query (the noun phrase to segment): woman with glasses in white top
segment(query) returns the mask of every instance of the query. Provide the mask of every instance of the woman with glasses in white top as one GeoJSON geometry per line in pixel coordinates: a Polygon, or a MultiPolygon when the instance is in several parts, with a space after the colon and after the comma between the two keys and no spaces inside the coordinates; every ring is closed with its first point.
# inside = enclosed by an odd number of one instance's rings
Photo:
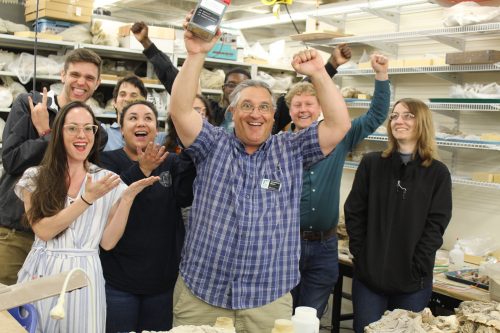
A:
{"type": "Polygon", "coordinates": [[[417,99],[405,98],[396,102],[389,117],[388,130],[388,147],[382,152],[369,153],[364,156],[357,170],[352,188],[344,207],[347,231],[349,235],[349,247],[353,256],[354,272],[352,292],[354,312],[354,330],[358,333],[362,333],[365,326],[380,319],[385,311],[399,308],[417,312],[423,310],[429,302],[432,291],[433,270],[435,254],[442,244],[442,236],[451,218],[452,207],[451,178],[447,167],[437,159],[437,149],[431,112],[425,103],[417,99]]]}
{"type": "Polygon", "coordinates": [[[35,241],[18,275],[18,283],[67,271],[77,267],[86,271],[91,288],[84,288],[71,292],[66,299],[67,315],[61,320],[51,319],[50,310],[56,305],[57,297],[48,298],[34,303],[39,315],[38,329],[43,332],[103,332],[105,327],[106,307],[103,275],[98,253],[98,248],[112,249],[123,234],[131,205],[136,195],[146,187],[157,181],[158,177],[146,178],[127,187],[115,173],[96,167],[100,132],[93,111],[84,102],[76,101],[65,105],[58,113],[52,126],[52,137],[40,166],[27,169],[15,187],[16,193],[24,203],[27,222],[35,232],[35,241]]]}

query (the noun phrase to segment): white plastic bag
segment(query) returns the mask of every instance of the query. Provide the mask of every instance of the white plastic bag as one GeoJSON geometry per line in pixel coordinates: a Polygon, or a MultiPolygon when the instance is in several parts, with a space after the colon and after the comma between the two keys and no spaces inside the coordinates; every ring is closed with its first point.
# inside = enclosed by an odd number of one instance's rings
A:
{"type": "Polygon", "coordinates": [[[443,26],[463,26],[476,24],[490,22],[500,22],[500,7],[482,6],[475,2],[471,1],[465,1],[443,10],[443,26]]]}

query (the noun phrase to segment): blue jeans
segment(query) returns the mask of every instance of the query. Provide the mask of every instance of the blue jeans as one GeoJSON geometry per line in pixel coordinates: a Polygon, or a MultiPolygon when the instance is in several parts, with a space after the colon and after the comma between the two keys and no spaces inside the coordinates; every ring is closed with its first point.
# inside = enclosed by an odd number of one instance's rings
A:
{"type": "Polygon", "coordinates": [[[105,285],[107,309],[106,328],[106,333],[129,332],[131,331],[140,332],[144,330],[162,331],[171,329],[173,312],[172,306],[173,300],[173,289],[161,294],[141,295],[131,293],[119,290],[107,284],[105,285]]]}
{"type": "Polygon", "coordinates": [[[311,241],[301,240],[301,254],[299,266],[301,277],[299,284],[292,290],[292,294],[294,301],[294,308],[298,306],[306,306],[316,308],[318,319],[322,316],[331,293],[339,276],[338,259],[338,241],[336,236],[333,237],[324,241],[311,241]]]}
{"type": "Polygon", "coordinates": [[[412,293],[391,295],[387,295],[373,291],[359,280],[354,277],[352,288],[352,296],[354,315],[354,320],[353,325],[355,333],[363,333],[366,326],[380,319],[386,310],[402,309],[417,312],[422,311],[429,303],[432,292],[432,284],[428,287],[412,293]]]}

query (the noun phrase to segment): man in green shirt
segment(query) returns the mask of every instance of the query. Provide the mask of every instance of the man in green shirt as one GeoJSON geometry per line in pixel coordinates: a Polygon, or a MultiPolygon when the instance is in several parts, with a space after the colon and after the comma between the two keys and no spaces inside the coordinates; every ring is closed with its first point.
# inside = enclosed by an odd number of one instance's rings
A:
{"type": "MultiPolygon", "coordinates": [[[[314,165],[309,169],[304,171],[300,208],[301,240],[301,250],[300,267],[301,279],[299,284],[292,292],[294,299],[294,307],[301,306],[308,306],[317,309],[318,318],[322,316],[330,294],[338,278],[338,255],[336,230],[339,214],[339,197],[340,185],[343,167],[346,156],[358,143],[371,134],[385,121],[390,105],[390,84],[388,78],[388,61],[385,56],[373,54],[371,58],[371,65],[375,72],[375,91],[370,107],[367,113],[353,120],[350,129],[344,138],[327,157],[314,165]]],[[[320,117],[321,110],[314,87],[309,82],[301,82],[292,87],[285,97],[296,132],[308,127],[320,117]]],[[[337,60],[338,65],[345,63],[348,59],[343,58],[339,53],[337,60]]]]}

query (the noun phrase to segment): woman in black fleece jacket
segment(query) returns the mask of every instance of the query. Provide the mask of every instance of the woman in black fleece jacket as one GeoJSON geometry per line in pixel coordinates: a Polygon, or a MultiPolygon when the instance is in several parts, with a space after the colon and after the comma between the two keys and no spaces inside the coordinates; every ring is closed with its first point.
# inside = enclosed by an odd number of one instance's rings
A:
{"type": "Polygon", "coordinates": [[[442,236],[451,218],[452,202],[450,173],[445,165],[437,159],[437,150],[431,113],[426,104],[419,100],[406,98],[396,102],[389,118],[388,129],[389,147],[383,152],[370,153],[364,156],[357,170],[352,188],[344,207],[350,250],[354,258],[353,302],[354,310],[354,328],[356,333],[362,333],[365,326],[380,319],[385,311],[399,308],[414,311],[421,311],[428,304],[432,291],[432,283],[435,254],[442,244],[442,236]]]}

